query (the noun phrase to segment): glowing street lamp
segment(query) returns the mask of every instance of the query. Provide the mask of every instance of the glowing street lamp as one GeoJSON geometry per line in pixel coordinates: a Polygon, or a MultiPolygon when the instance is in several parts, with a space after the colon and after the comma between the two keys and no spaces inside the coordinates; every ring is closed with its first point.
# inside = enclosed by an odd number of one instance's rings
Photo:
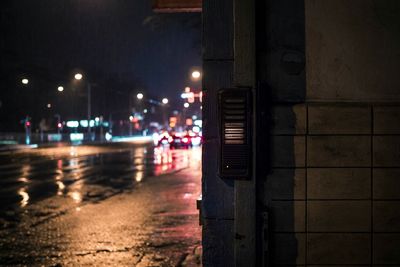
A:
{"type": "Polygon", "coordinates": [[[22,84],[27,85],[29,82],[29,80],[25,78],[21,80],[22,84]]]}
{"type": "Polygon", "coordinates": [[[162,107],[163,111],[162,113],[163,121],[165,126],[168,127],[167,111],[167,109],[168,105],[167,107],[168,102],[169,102],[167,98],[163,98],[161,101],[163,106],[162,107]]]}
{"type": "Polygon", "coordinates": [[[63,92],[64,91],[64,87],[62,86],[58,86],[57,90],[60,92],[63,92]]]}
{"type": "Polygon", "coordinates": [[[189,107],[189,103],[184,103],[184,107],[187,108],[189,107]]]}
{"type": "Polygon", "coordinates": [[[75,79],[77,80],[81,80],[83,77],[84,76],[80,73],[76,73],[74,76],[75,79]]]}
{"type": "Polygon", "coordinates": [[[191,75],[193,79],[198,80],[201,76],[201,75],[200,71],[196,70],[194,71],[193,71],[191,75]]]}
{"type": "MultiPolygon", "coordinates": [[[[91,132],[91,127],[90,123],[91,117],[91,83],[88,81],[86,82],[87,86],[88,97],[87,102],[87,119],[89,123],[88,128],[88,134],[92,133],[91,132]]],[[[80,73],[76,73],[74,76],[75,80],[79,81],[83,79],[83,75],[80,73]]]]}
{"type": "Polygon", "coordinates": [[[142,100],[144,96],[143,93],[138,93],[137,95],[137,99],[140,100],[142,100]]]}

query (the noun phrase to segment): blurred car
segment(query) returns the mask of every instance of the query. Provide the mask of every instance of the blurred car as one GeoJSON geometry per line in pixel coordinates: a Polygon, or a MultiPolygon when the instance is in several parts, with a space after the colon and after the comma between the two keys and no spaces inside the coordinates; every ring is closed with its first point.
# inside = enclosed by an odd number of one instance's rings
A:
{"type": "Polygon", "coordinates": [[[191,148],[193,146],[192,143],[192,137],[189,135],[184,135],[183,137],[182,135],[181,142],[181,147],[184,148],[191,148]]]}
{"type": "Polygon", "coordinates": [[[188,135],[184,135],[181,133],[174,133],[171,137],[170,144],[170,148],[188,148],[192,147],[191,141],[191,137],[188,135]]]}
{"type": "Polygon", "coordinates": [[[192,146],[199,146],[201,145],[203,140],[201,136],[197,135],[192,137],[191,136],[191,140],[192,146]]]}
{"type": "Polygon", "coordinates": [[[173,148],[180,148],[182,144],[182,139],[180,135],[179,134],[171,135],[172,139],[170,143],[170,147],[173,148]]]}
{"type": "Polygon", "coordinates": [[[164,132],[159,135],[155,144],[159,146],[165,146],[169,145],[169,147],[174,149],[185,148],[190,148],[194,146],[198,146],[202,144],[202,138],[200,135],[192,133],[192,132],[177,133],[173,132],[173,133],[164,132]]]}
{"type": "Polygon", "coordinates": [[[157,138],[158,138],[157,143],[158,146],[162,146],[169,145],[172,140],[172,137],[166,132],[164,132],[160,134],[157,138]]]}

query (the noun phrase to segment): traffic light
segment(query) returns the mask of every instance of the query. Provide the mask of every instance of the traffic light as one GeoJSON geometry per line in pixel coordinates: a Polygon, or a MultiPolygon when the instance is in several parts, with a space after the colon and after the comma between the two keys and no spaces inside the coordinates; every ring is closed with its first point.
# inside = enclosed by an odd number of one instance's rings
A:
{"type": "Polygon", "coordinates": [[[31,127],[31,117],[27,116],[23,119],[19,121],[21,122],[20,123],[24,125],[25,128],[27,128],[31,127]]]}
{"type": "Polygon", "coordinates": [[[30,136],[31,134],[31,124],[30,119],[32,119],[28,116],[26,116],[26,118],[20,122],[23,122],[25,130],[25,142],[28,146],[30,144],[31,140],[30,136]]]}

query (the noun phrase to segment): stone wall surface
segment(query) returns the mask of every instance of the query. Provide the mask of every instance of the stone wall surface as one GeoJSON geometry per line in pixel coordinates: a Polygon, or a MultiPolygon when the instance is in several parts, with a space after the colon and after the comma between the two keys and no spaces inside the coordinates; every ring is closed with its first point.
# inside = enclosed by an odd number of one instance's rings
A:
{"type": "Polygon", "coordinates": [[[222,88],[229,88],[233,86],[233,8],[232,1],[226,0],[217,1],[205,0],[203,4],[203,34],[202,38],[203,48],[203,136],[204,140],[203,151],[202,200],[203,242],[203,266],[234,266],[234,236],[233,232],[234,224],[234,186],[233,181],[225,181],[219,178],[217,166],[219,141],[218,140],[217,98],[218,91],[222,88]]]}
{"type": "MultiPolygon", "coordinates": [[[[305,0],[305,85],[304,99],[299,98],[303,93],[301,86],[301,73],[288,72],[278,60],[269,65],[261,64],[259,70],[264,83],[268,84],[271,92],[270,131],[269,141],[270,145],[270,170],[265,183],[264,202],[270,213],[270,260],[273,265],[288,266],[371,266],[400,265],[400,168],[400,77],[397,73],[400,67],[400,2],[391,0],[375,1],[353,0],[305,0]],[[292,77],[285,82],[280,82],[286,75],[292,77]],[[289,85],[294,79],[297,86],[289,85]]],[[[291,31],[283,26],[292,21],[285,16],[276,19],[276,14],[291,13],[277,4],[266,12],[277,28],[269,30],[268,44],[273,44],[260,54],[270,61],[280,48],[277,44],[289,41],[293,47],[299,47],[299,42],[289,38],[291,31]]]]}
{"type": "MultiPolygon", "coordinates": [[[[315,267],[378,266],[400,266],[400,74],[400,0],[283,0],[279,1],[258,1],[257,16],[257,80],[260,90],[267,90],[265,105],[269,105],[268,128],[258,135],[268,141],[268,150],[256,155],[261,164],[269,167],[268,174],[257,178],[264,182],[258,199],[269,212],[268,256],[271,266],[311,266],[315,267]]],[[[203,115],[204,132],[203,161],[203,265],[208,266],[234,266],[235,219],[234,184],[217,176],[218,145],[217,94],[219,89],[234,87],[234,16],[232,1],[203,0],[203,84],[204,92],[203,115]]]]}
{"type": "MultiPolygon", "coordinates": [[[[291,160],[292,164],[282,164],[273,165],[265,184],[265,205],[269,207],[271,221],[272,251],[271,259],[274,264],[284,264],[329,266],[333,264],[340,266],[371,264],[378,266],[387,264],[400,265],[400,145],[400,135],[397,131],[400,127],[400,118],[396,115],[400,110],[400,103],[355,104],[351,103],[314,103],[291,105],[292,112],[300,122],[285,126],[281,120],[278,127],[272,127],[271,135],[273,144],[282,139],[287,140],[281,143],[291,143],[293,150],[288,152],[286,145],[275,145],[281,149],[271,149],[271,158],[277,159],[294,157],[299,160],[291,160]],[[281,257],[282,250],[286,251],[291,257],[281,257]],[[281,129],[291,129],[290,133],[281,129]]],[[[281,118],[291,106],[286,104],[272,107],[271,118],[281,118]]]]}
{"type": "Polygon", "coordinates": [[[307,98],[316,101],[399,101],[400,78],[397,73],[400,68],[400,3],[395,0],[305,0],[306,24],[307,98]]]}

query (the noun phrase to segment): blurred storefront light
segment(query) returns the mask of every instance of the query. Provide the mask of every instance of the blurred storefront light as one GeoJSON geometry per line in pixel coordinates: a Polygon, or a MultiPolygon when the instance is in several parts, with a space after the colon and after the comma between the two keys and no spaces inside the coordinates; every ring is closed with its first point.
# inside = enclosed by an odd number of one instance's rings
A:
{"type": "Polygon", "coordinates": [[[79,126],[79,122],[77,121],[67,121],[66,123],[67,127],[72,128],[80,127],[79,126]]]}

